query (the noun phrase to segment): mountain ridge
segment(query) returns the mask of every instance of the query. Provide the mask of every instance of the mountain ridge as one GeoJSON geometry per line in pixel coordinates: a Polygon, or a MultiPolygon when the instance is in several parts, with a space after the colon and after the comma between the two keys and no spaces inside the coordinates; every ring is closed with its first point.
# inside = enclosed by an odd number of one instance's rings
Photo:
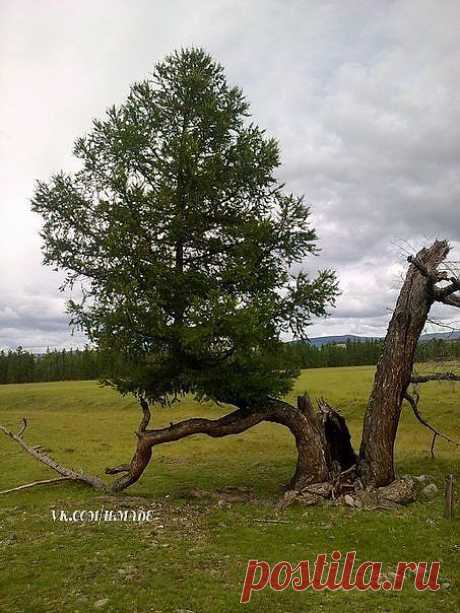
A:
{"type": "MultiPolygon", "coordinates": [[[[362,336],[350,334],[343,335],[337,335],[314,337],[310,338],[309,341],[312,345],[318,347],[329,344],[344,344],[348,342],[358,342],[379,341],[383,341],[385,337],[362,336]]],[[[460,331],[452,331],[450,332],[430,333],[422,334],[418,342],[428,342],[432,340],[447,340],[460,341],[460,331]]]]}

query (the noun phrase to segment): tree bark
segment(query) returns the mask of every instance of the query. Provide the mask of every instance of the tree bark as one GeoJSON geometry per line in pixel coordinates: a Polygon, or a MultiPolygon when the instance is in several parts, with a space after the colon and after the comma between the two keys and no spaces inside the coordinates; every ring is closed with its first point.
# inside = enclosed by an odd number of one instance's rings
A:
{"type": "Polygon", "coordinates": [[[238,434],[264,421],[274,422],[283,425],[289,429],[295,438],[298,456],[295,472],[288,485],[289,489],[300,489],[311,483],[327,481],[330,477],[332,464],[339,459],[330,450],[331,441],[327,437],[326,432],[333,432],[333,436],[337,436],[337,424],[332,428],[326,428],[332,418],[339,424],[351,450],[349,431],[342,417],[337,421],[337,414],[331,407],[327,417],[321,421],[314,413],[308,397],[299,397],[297,407],[278,399],[266,398],[263,408],[251,410],[238,409],[218,419],[212,420],[201,418],[188,419],[165,428],[153,430],[146,430],[137,433],[138,439],[136,450],[130,464],[106,469],[106,474],[127,473],[113,483],[112,491],[118,492],[136,483],[151,460],[153,447],[162,443],[176,441],[193,434],[205,434],[212,437],[221,437],[233,434],[238,434]]]}
{"type": "Polygon", "coordinates": [[[428,248],[423,248],[411,262],[392,317],[388,329],[384,344],[383,351],[378,363],[373,386],[364,420],[363,434],[360,452],[360,470],[363,482],[377,487],[386,485],[394,481],[393,449],[403,400],[410,382],[417,343],[434,300],[434,283],[444,277],[437,273],[437,268],[450,251],[446,241],[436,241],[428,248]]]}

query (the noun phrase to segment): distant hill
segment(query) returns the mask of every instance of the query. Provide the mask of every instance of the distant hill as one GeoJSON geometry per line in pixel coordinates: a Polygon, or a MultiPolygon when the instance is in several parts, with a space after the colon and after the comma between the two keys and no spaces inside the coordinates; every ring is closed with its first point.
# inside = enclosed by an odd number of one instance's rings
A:
{"type": "Polygon", "coordinates": [[[310,338],[311,344],[318,347],[323,345],[334,344],[345,344],[348,342],[363,342],[375,340],[383,340],[376,337],[366,337],[348,334],[348,335],[325,336],[319,337],[310,338]]]}
{"type": "MultiPolygon", "coordinates": [[[[383,337],[368,337],[348,334],[346,335],[325,336],[309,338],[312,345],[318,347],[329,344],[344,344],[348,342],[361,342],[383,340],[383,337]]],[[[420,337],[420,342],[427,342],[435,339],[444,340],[460,340],[460,331],[451,331],[453,332],[431,333],[425,334],[420,337]]]]}
{"type": "Polygon", "coordinates": [[[425,334],[421,336],[421,342],[425,342],[436,339],[445,340],[453,340],[460,341],[460,331],[452,331],[450,332],[425,334]]]}

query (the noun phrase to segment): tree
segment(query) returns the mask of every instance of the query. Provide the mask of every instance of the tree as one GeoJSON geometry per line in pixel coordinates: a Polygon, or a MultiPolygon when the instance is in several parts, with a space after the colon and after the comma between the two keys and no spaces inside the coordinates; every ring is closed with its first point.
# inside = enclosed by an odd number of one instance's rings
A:
{"type": "MultiPolygon", "coordinates": [[[[411,376],[416,342],[432,305],[437,301],[460,307],[460,278],[448,274],[440,266],[451,267],[444,261],[450,248],[445,241],[437,241],[428,248],[423,249],[414,257],[408,258],[411,262],[385,339],[365,417],[360,455],[357,457],[350,443],[350,437],[344,419],[323,400],[318,401],[320,413],[315,415],[307,396],[299,397],[297,408],[270,397],[266,399],[265,410],[237,410],[219,420],[193,419],[158,430],[147,430],[149,410],[145,399],[140,398],[145,414],[139,430],[139,443],[131,464],[106,470],[110,474],[127,471],[127,476],[116,482],[112,489],[116,491],[136,481],[150,459],[153,446],[199,432],[219,436],[240,432],[265,419],[284,424],[294,432],[299,453],[296,472],[290,484],[292,491],[286,493],[284,505],[299,497],[310,505],[326,497],[347,501],[341,494],[352,493],[361,498],[361,502],[378,508],[387,504],[391,506],[397,501],[408,502],[414,499],[414,487],[406,480],[394,481],[393,448],[403,400],[407,400],[419,422],[430,430],[432,436],[431,453],[433,458],[437,438],[441,438],[459,447],[459,443],[429,424],[422,416],[418,407],[419,395],[417,389],[411,394],[407,391],[410,383],[417,386],[428,381],[460,381],[460,376],[452,372],[411,376]],[[363,483],[367,491],[362,491],[363,483]]],[[[32,482],[0,493],[3,494],[22,489],[71,479],[83,482],[98,490],[106,490],[106,484],[97,477],[73,470],[61,465],[35,446],[31,447],[22,438],[28,422],[24,417],[20,431],[16,434],[0,424],[0,430],[36,459],[53,469],[62,476],[57,479],[32,482]]],[[[14,366],[18,354],[24,354],[20,351],[7,357],[14,366]]],[[[0,365],[4,374],[5,356],[0,353],[0,365]]]]}
{"type": "Polygon", "coordinates": [[[408,258],[410,265],[389,325],[382,352],[378,363],[373,386],[364,420],[363,434],[360,451],[360,471],[364,482],[377,486],[383,486],[393,481],[395,475],[393,451],[403,400],[407,399],[414,408],[413,399],[408,394],[408,387],[411,382],[415,354],[418,340],[427,320],[432,305],[437,302],[460,308],[460,279],[440,269],[450,250],[447,241],[436,241],[428,248],[423,248],[414,256],[408,258]]]}
{"type": "MultiPolygon", "coordinates": [[[[66,285],[83,282],[82,300],[69,303],[72,319],[107,356],[111,368],[105,380],[122,392],[137,395],[143,412],[137,435],[137,447],[130,463],[107,469],[106,474],[124,473],[111,487],[116,492],[136,482],[151,459],[153,446],[202,432],[214,437],[238,433],[266,420],[287,426],[295,437],[298,454],[297,467],[288,487],[314,497],[338,495],[367,486],[383,490],[395,479],[393,451],[403,400],[407,398],[418,420],[425,424],[414,399],[408,392],[418,340],[434,302],[460,307],[460,279],[442,269],[450,248],[446,241],[436,241],[409,259],[410,264],[384,341],[365,417],[359,456],[353,451],[345,419],[323,400],[316,414],[306,394],[293,406],[280,399],[290,388],[297,371],[282,343],[283,333],[304,338],[312,315],[323,316],[334,301],[338,288],[334,273],[326,269],[310,280],[304,271],[292,274],[308,254],[316,253],[316,234],[309,224],[309,211],[302,199],[286,193],[276,178],[279,156],[277,143],[249,121],[248,105],[239,89],[228,87],[222,68],[200,49],[177,52],[156,66],[151,78],[133,86],[125,104],[110,108],[104,121],[95,121],[92,130],[74,146],[82,168],[73,175],[58,174],[48,183],[38,183],[32,208],[43,215],[44,262],[66,270],[66,285]],[[184,393],[233,405],[234,410],[218,420],[192,418],[162,429],[149,429],[151,402],[168,402],[184,393]]],[[[327,358],[338,364],[346,358],[346,348],[326,348],[327,358]]],[[[41,452],[39,459],[69,479],[69,471],[41,452]]],[[[391,499],[412,499],[405,486],[393,485],[391,499]]],[[[21,437],[2,427],[3,431],[36,457],[21,437]]],[[[89,475],[79,477],[99,489],[104,485],[89,475]]],[[[449,373],[446,380],[458,380],[459,376],[449,373]]],[[[430,427],[434,437],[445,435],[430,427]]]]}
{"type": "Polygon", "coordinates": [[[287,425],[296,437],[299,459],[293,483],[327,479],[331,458],[324,457],[324,435],[307,402],[295,407],[281,401],[298,372],[294,364],[286,363],[282,334],[304,338],[312,316],[324,316],[338,294],[335,273],[326,269],[311,280],[303,269],[293,274],[307,255],[316,253],[316,234],[309,221],[309,208],[301,198],[285,192],[275,173],[280,164],[278,143],[249,120],[249,106],[240,89],[228,85],[222,67],[201,49],[189,49],[174,53],[156,66],[151,77],[132,86],[125,104],[108,109],[105,119],[94,121],[90,133],[76,141],[74,152],[82,167],[75,174],[57,173],[48,183],[38,182],[32,203],[33,210],[43,215],[44,262],[67,272],[64,287],[82,283],[82,298],[68,303],[73,324],[82,328],[94,344],[113,357],[106,381],[121,392],[138,396],[143,412],[135,455],[130,465],[109,469],[109,473],[127,472],[113,487],[119,490],[136,481],[150,460],[152,445],[200,432],[221,436],[239,432],[265,419],[287,425]],[[184,393],[233,405],[237,410],[216,421],[192,419],[162,431],[146,430],[150,419],[149,402],[166,403],[184,393]]]}

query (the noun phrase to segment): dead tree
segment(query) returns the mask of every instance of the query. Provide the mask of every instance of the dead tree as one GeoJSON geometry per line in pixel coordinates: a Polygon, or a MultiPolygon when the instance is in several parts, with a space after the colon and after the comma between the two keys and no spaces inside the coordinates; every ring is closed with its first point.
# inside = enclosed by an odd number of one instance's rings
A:
{"type": "Polygon", "coordinates": [[[457,293],[460,289],[460,280],[454,277],[448,278],[446,274],[438,270],[450,251],[447,241],[435,241],[429,248],[425,248],[418,252],[416,256],[408,258],[410,265],[388,328],[382,353],[377,366],[374,382],[365,416],[360,454],[360,470],[365,483],[380,486],[389,484],[394,478],[393,449],[399,421],[402,403],[406,395],[411,378],[417,343],[433,303],[437,301],[454,306],[460,306],[460,297],[457,293]],[[447,285],[440,287],[438,283],[447,281],[447,285]]]}

